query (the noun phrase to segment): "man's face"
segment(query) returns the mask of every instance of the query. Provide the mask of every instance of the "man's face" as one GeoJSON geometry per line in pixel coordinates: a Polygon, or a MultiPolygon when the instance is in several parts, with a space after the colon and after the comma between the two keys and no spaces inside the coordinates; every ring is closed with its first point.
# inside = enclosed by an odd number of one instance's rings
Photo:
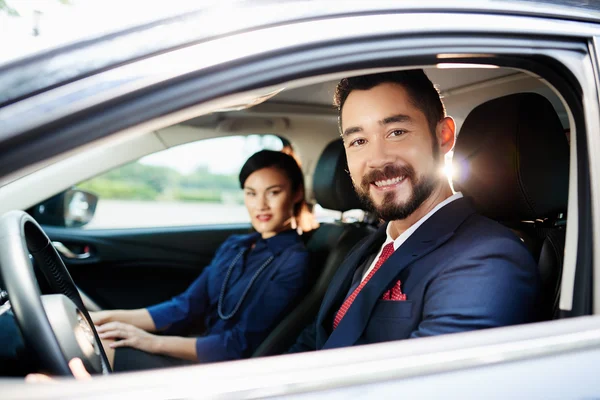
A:
{"type": "Polygon", "coordinates": [[[392,83],[384,83],[367,90],[355,90],[350,93],[342,109],[341,118],[342,133],[348,162],[349,171],[356,190],[360,197],[384,220],[401,220],[412,214],[429,197],[440,182],[441,159],[437,147],[437,143],[432,134],[424,114],[411,103],[408,94],[402,86],[392,83]]]}

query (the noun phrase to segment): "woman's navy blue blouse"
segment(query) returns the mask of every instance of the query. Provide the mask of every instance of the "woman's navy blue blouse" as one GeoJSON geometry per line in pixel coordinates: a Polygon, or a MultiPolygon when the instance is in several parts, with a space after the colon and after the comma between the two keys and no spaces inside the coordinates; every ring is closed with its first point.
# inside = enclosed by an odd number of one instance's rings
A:
{"type": "Polygon", "coordinates": [[[308,254],[298,234],[293,230],[287,230],[265,240],[258,233],[231,236],[221,245],[212,261],[186,291],[170,300],[147,308],[157,329],[169,334],[176,334],[197,318],[202,318],[207,329],[205,336],[197,338],[196,345],[198,360],[202,362],[211,362],[249,357],[266,337],[270,331],[297,298],[305,292],[309,274],[308,254]],[[229,278],[222,307],[222,314],[227,315],[232,312],[255,273],[267,260],[270,256],[274,257],[255,281],[238,311],[231,319],[223,320],[218,315],[218,301],[228,268],[242,249],[246,249],[243,256],[239,258],[229,278]]]}

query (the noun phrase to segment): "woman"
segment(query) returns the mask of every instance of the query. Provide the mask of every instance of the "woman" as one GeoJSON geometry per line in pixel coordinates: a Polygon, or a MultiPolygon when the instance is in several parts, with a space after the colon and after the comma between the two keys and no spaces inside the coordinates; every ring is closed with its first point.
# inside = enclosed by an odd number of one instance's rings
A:
{"type": "Polygon", "coordinates": [[[199,362],[210,362],[237,359],[250,356],[285,313],[305,290],[309,275],[308,254],[297,232],[306,228],[295,224],[305,206],[303,176],[294,158],[281,152],[265,150],[252,155],[242,168],[239,177],[247,209],[255,232],[245,235],[233,235],[221,245],[211,263],[185,292],[166,302],[143,309],[103,311],[91,314],[114,370],[121,371],[166,367],[199,362]],[[206,330],[203,336],[195,338],[177,336],[194,321],[203,320],[206,330]]]}

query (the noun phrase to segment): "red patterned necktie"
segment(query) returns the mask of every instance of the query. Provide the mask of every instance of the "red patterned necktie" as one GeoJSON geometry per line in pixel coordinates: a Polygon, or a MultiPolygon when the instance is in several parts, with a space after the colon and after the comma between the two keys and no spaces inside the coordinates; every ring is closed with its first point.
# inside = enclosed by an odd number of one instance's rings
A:
{"type": "Polygon", "coordinates": [[[362,289],[377,271],[381,266],[389,257],[394,251],[393,242],[391,242],[385,245],[374,267],[362,281],[358,287],[347,297],[342,305],[338,311],[335,317],[333,324],[333,329],[336,329],[339,323],[342,319],[350,307],[352,303],[362,289]]]}

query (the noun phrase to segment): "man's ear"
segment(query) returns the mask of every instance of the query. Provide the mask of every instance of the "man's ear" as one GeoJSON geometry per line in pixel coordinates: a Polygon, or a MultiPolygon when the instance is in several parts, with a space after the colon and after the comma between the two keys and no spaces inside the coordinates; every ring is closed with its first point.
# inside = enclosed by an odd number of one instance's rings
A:
{"type": "Polygon", "coordinates": [[[448,116],[444,118],[437,124],[436,131],[436,135],[439,147],[442,153],[446,154],[453,149],[455,143],[456,135],[455,131],[456,127],[455,122],[453,118],[448,116]]]}

